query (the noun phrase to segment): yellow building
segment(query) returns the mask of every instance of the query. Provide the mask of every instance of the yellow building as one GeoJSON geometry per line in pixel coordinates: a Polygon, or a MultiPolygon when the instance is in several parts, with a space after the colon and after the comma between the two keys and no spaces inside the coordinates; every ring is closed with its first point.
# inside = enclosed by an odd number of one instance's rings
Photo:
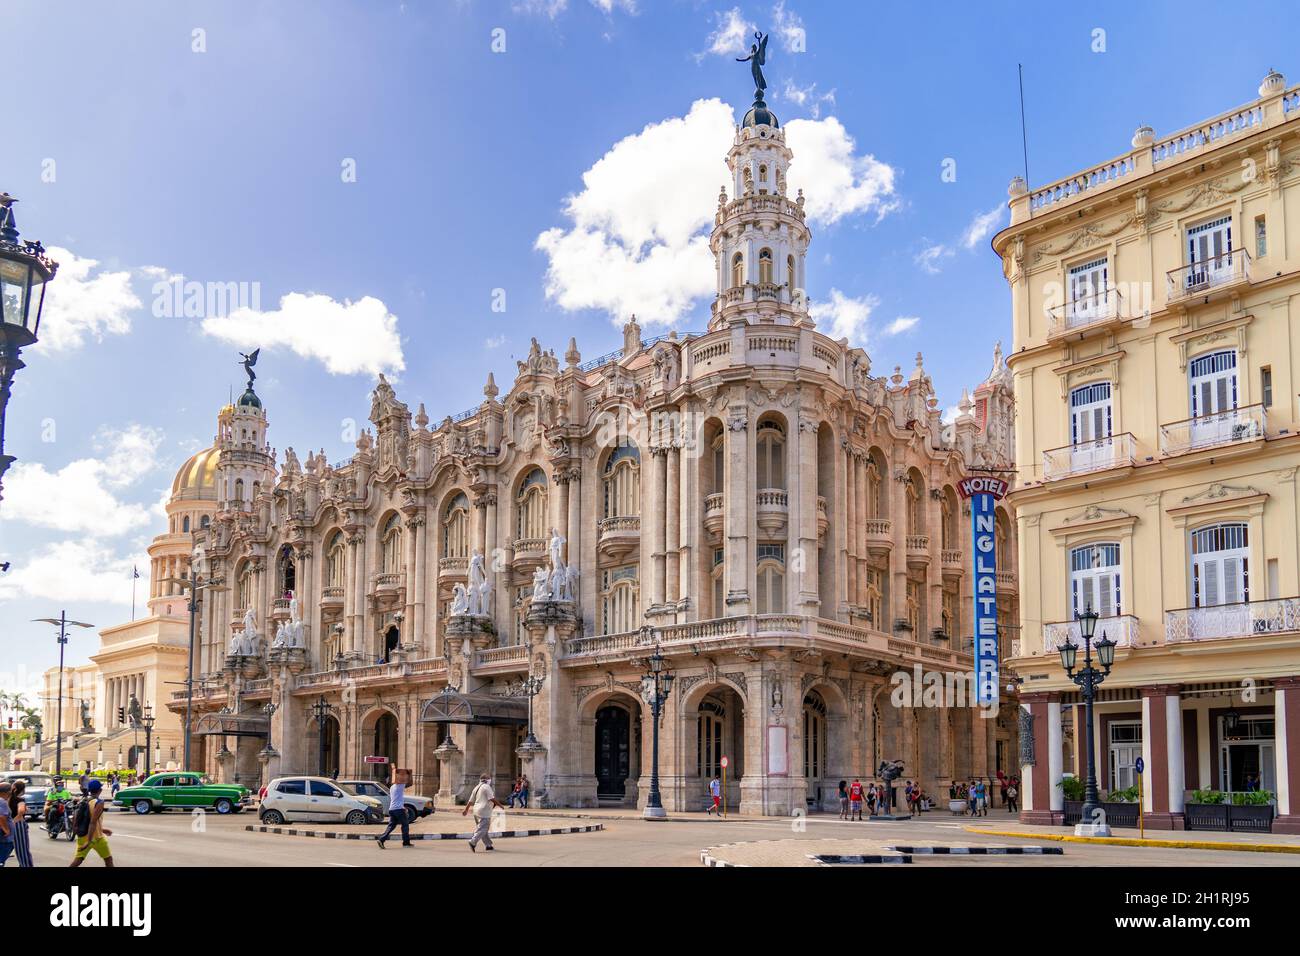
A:
{"type": "Polygon", "coordinates": [[[1296,469],[1300,459],[1295,373],[1300,367],[1300,91],[1270,72],[1254,101],[1167,137],[1140,126],[1126,153],[1039,190],[1016,178],[1010,186],[1011,225],[993,240],[1012,291],[1018,485],[1013,497],[1019,528],[1022,632],[1013,665],[1022,679],[1024,819],[1034,822],[1072,822],[1060,778],[1086,773],[1082,696],[1062,668],[1058,648],[1068,634],[1079,644],[1074,615],[1090,605],[1103,616],[1097,631],[1118,642],[1115,665],[1102,687],[1093,725],[1101,793],[1131,786],[1137,757],[1143,757],[1146,825],[1179,828],[1207,820],[1193,791],[1271,791],[1276,809],[1273,831],[1300,832],[1300,642],[1296,469]]]}

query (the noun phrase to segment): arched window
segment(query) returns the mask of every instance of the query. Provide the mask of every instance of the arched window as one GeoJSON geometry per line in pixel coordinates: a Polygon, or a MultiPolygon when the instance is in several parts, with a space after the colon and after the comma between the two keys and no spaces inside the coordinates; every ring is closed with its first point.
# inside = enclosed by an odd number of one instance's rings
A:
{"type": "Polygon", "coordinates": [[[767,488],[784,490],[786,486],[785,475],[785,458],[784,453],[785,435],[780,423],[769,419],[760,422],[757,431],[757,487],[762,490],[767,488]]]}
{"type": "Polygon", "coordinates": [[[639,514],[639,452],[635,445],[621,445],[611,453],[605,463],[603,478],[603,517],[614,517],[639,514]]]}
{"type": "Polygon", "coordinates": [[[1191,533],[1191,543],[1193,606],[1205,607],[1246,603],[1250,601],[1249,556],[1248,525],[1241,522],[1227,522],[1213,525],[1195,530],[1191,533]]]}
{"type": "Polygon", "coordinates": [[[631,565],[604,570],[602,574],[602,633],[607,634],[625,633],[636,629],[640,622],[638,596],[637,565],[631,565]]]}
{"type": "Polygon", "coordinates": [[[923,487],[916,476],[909,476],[906,485],[907,519],[907,535],[919,535],[924,533],[923,498],[923,487]]]}
{"type": "Polygon", "coordinates": [[[712,462],[713,466],[712,477],[712,493],[720,493],[725,491],[725,435],[719,434],[712,444],[712,462]]]}
{"type": "Polygon", "coordinates": [[[864,606],[869,622],[877,629],[881,630],[885,629],[885,623],[882,616],[882,603],[881,572],[874,568],[868,568],[866,572],[866,580],[864,598],[864,606]]]}
{"type": "Polygon", "coordinates": [[[922,586],[920,582],[909,579],[906,584],[906,619],[912,630],[913,635],[918,635],[921,627],[922,586]]]}
{"type": "Polygon", "coordinates": [[[254,581],[254,574],[250,563],[245,562],[237,577],[236,604],[241,615],[253,605],[254,581]]]}
{"type": "Polygon", "coordinates": [[[745,285],[744,274],[744,259],[742,253],[737,252],[732,256],[731,269],[731,287],[736,288],[745,285]]]}
{"type": "Polygon", "coordinates": [[[521,484],[516,497],[517,505],[517,539],[542,538],[546,536],[546,477],[540,468],[533,468],[527,475],[521,484]]]}
{"type": "Polygon", "coordinates": [[[244,483],[242,478],[235,480],[234,489],[234,501],[238,504],[242,505],[244,500],[244,483]]]}
{"type": "Polygon", "coordinates": [[[1120,549],[1117,542],[1084,545],[1072,549],[1070,553],[1070,579],[1072,612],[1081,615],[1090,608],[1104,618],[1121,614],[1121,594],[1120,549]]]}
{"type": "Polygon", "coordinates": [[[773,254],[771,248],[763,248],[759,254],[759,282],[762,284],[773,284],[773,254]]]}
{"type": "Polygon", "coordinates": [[[768,167],[765,165],[760,165],[759,170],[759,182],[768,182],[768,167]]]}
{"type": "Polygon", "coordinates": [[[187,515],[182,518],[182,532],[186,533],[190,531],[190,517],[187,515]]]}
{"type": "Polygon", "coordinates": [[[1002,510],[998,509],[995,515],[995,559],[998,570],[1008,571],[1012,570],[1011,539],[1008,519],[1002,510]]]}
{"type": "Polygon", "coordinates": [[[803,701],[804,772],[806,777],[810,779],[821,778],[826,758],[826,719],[827,709],[825,701],[817,691],[809,691],[803,701]]]}
{"type": "Polygon", "coordinates": [[[345,562],[346,558],[345,541],[343,533],[338,530],[329,540],[326,551],[326,579],[328,587],[344,587],[345,562]]]}
{"type": "Polygon", "coordinates": [[[721,758],[725,755],[723,747],[726,710],[723,702],[715,696],[708,696],[701,703],[698,710],[697,725],[697,774],[704,778],[712,778],[721,774],[721,758]]]}
{"type": "Polygon", "coordinates": [[[203,515],[200,521],[200,530],[207,530],[210,526],[210,515],[203,515]]]}
{"type": "Polygon", "coordinates": [[[397,573],[401,571],[403,563],[402,552],[402,535],[401,516],[394,512],[385,522],[381,533],[382,567],[382,573],[397,573]]]}
{"type": "Polygon", "coordinates": [[[277,566],[277,574],[280,591],[283,596],[292,592],[296,592],[296,566],[293,555],[293,548],[286,544],[280,551],[277,566]]]}
{"type": "Polygon", "coordinates": [[[795,260],[793,255],[787,255],[787,265],[786,284],[791,289],[796,288],[795,260]]]}
{"type": "Polygon", "coordinates": [[[874,453],[868,459],[866,469],[866,518],[879,518],[884,517],[882,476],[883,470],[874,453]]]}
{"type": "Polygon", "coordinates": [[[725,616],[725,566],[724,559],[725,553],[723,548],[715,548],[713,552],[713,564],[711,572],[712,607],[712,617],[719,618],[725,616]]]}
{"type": "Polygon", "coordinates": [[[957,510],[956,502],[951,488],[945,488],[940,504],[941,516],[941,548],[947,550],[953,550],[957,548],[957,524],[956,520],[957,510]]]}
{"type": "Polygon", "coordinates": [[[443,557],[452,558],[467,558],[469,554],[469,501],[464,493],[458,493],[449,503],[444,513],[443,520],[443,557]]]}
{"type": "Polygon", "coordinates": [[[758,614],[774,614],[785,613],[784,562],[784,545],[759,544],[757,550],[758,563],[756,576],[757,582],[757,594],[756,609],[758,614]]]}

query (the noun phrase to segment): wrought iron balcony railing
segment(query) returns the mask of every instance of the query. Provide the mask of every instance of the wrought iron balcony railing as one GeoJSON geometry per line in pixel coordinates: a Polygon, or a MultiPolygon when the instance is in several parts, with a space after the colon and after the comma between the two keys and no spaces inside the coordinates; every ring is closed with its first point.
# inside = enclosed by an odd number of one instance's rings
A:
{"type": "Polygon", "coordinates": [[[1160,427],[1160,443],[1162,453],[1168,456],[1181,455],[1198,449],[1250,442],[1264,437],[1267,423],[1266,409],[1261,403],[1166,424],[1160,427]]]}
{"type": "Polygon", "coordinates": [[[1219,288],[1239,283],[1250,281],[1250,257],[1244,249],[1237,249],[1171,270],[1167,273],[1167,301],[1172,303],[1188,298],[1205,294],[1219,288]]]}
{"type": "Polygon", "coordinates": [[[1131,433],[1122,433],[1047,450],[1043,454],[1043,476],[1045,480],[1057,480],[1074,475],[1095,472],[1123,466],[1132,466],[1135,462],[1135,439],[1131,433]]]}
{"type": "Polygon", "coordinates": [[[1300,597],[1179,609],[1166,612],[1166,641],[1171,644],[1190,641],[1241,638],[1300,632],[1300,597]]]}

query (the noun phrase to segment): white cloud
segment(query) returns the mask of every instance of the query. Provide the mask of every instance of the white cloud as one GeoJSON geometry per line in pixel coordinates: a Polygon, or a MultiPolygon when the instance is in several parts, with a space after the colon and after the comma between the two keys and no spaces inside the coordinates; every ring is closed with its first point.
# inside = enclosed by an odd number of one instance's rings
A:
{"type": "Polygon", "coordinates": [[[551,19],[555,19],[567,9],[568,0],[521,0],[513,5],[514,12],[535,15],[544,15],[551,19]]]}
{"type": "Polygon", "coordinates": [[[141,301],[133,290],[130,271],[100,271],[98,260],[80,257],[66,248],[50,247],[46,253],[59,264],[57,275],[48,285],[40,329],[40,337],[44,348],[59,350],[80,347],[89,336],[99,342],[106,335],[121,335],[130,331],[130,311],[141,307],[141,301]]]}
{"type": "Polygon", "coordinates": [[[879,298],[870,294],[860,297],[847,296],[837,288],[832,288],[826,301],[816,300],[810,303],[809,314],[818,325],[820,331],[834,339],[847,338],[851,346],[867,347],[868,327],[870,315],[879,304],[879,298]]]}
{"type": "Polygon", "coordinates": [[[715,29],[707,37],[708,48],[704,53],[723,56],[732,55],[744,55],[748,53],[750,38],[757,27],[743,16],[738,6],[724,12],[715,12],[715,29]]]}
{"type": "Polygon", "coordinates": [[[118,496],[158,466],[157,454],[163,435],[159,430],[133,424],[122,430],[101,429],[96,438],[96,449],[105,451],[104,457],[78,459],[53,472],[40,463],[20,462],[14,466],[6,482],[4,517],[62,531],[79,532],[92,536],[114,536],[149,524],[154,516],[150,507],[120,500],[118,496]]]}
{"type": "Polygon", "coordinates": [[[787,143],[794,155],[789,172],[791,190],[804,189],[807,216],[815,224],[831,225],[846,217],[861,214],[874,214],[877,221],[899,207],[894,191],[895,170],[872,155],[855,153],[856,142],[836,117],[818,120],[794,119],[785,125],[787,143]]]}
{"type": "Polygon", "coordinates": [[[261,311],[242,306],[225,316],[208,317],[201,322],[204,333],[245,349],[285,347],[304,358],[320,360],[330,374],[401,372],[405,367],[396,318],[381,300],[368,295],[356,301],[337,301],[327,295],[315,293],[290,293],[282,297],[277,310],[261,311]]]}
{"type": "Polygon", "coordinates": [[[772,11],[772,20],[774,24],[774,32],[780,40],[783,48],[789,52],[806,52],[806,33],[802,19],[796,14],[785,10],[784,0],[779,0],[772,11]]]}
{"type": "Polygon", "coordinates": [[[507,342],[507,337],[503,334],[489,337],[484,340],[485,347],[489,349],[494,349],[499,347],[507,342]]]}
{"type": "Polygon", "coordinates": [[[941,270],[941,261],[952,256],[954,253],[951,247],[941,243],[927,246],[917,253],[913,260],[925,271],[931,274],[938,274],[941,270]]]}
{"type": "Polygon", "coordinates": [[[148,597],[149,558],[143,553],[128,557],[117,556],[112,550],[94,541],[56,541],[38,552],[28,552],[13,557],[13,565],[8,573],[0,577],[0,601],[23,598],[55,601],[70,605],[95,602],[130,605],[132,593],[132,566],[140,567],[141,578],[136,583],[136,596],[148,597]]]}
{"type": "MultiPolygon", "coordinates": [[[[633,312],[643,324],[670,324],[688,311],[693,301],[714,291],[715,273],[706,230],[712,225],[719,185],[730,179],[720,154],[733,135],[735,119],[731,108],[717,99],[695,101],[687,115],[654,123],[620,141],[582,175],[583,189],[566,200],[564,212],[571,224],[541,232],[534,245],[550,258],[545,283],[547,297],[565,310],[600,309],[610,313],[617,325],[633,312]]],[[[795,157],[789,172],[792,189],[805,184],[805,208],[811,223],[827,225],[853,215],[874,214],[877,219],[895,207],[892,168],[870,156],[856,154],[854,142],[837,119],[791,121],[786,132],[795,157]]]]}
{"type": "Polygon", "coordinates": [[[802,108],[806,108],[815,120],[819,118],[823,104],[833,108],[836,102],[834,89],[824,93],[818,93],[816,82],[800,88],[792,79],[786,78],[782,93],[782,98],[802,108]]]}
{"type": "Polygon", "coordinates": [[[968,250],[972,249],[996,230],[1006,212],[1006,208],[1002,203],[987,212],[976,215],[967,227],[962,236],[962,244],[968,250]]]}
{"type": "Polygon", "coordinates": [[[920,323],[920,318],[916,316],[899,316],[885,329],[883,334],[889,336],[897,335],[912,329],[920,323]]]}

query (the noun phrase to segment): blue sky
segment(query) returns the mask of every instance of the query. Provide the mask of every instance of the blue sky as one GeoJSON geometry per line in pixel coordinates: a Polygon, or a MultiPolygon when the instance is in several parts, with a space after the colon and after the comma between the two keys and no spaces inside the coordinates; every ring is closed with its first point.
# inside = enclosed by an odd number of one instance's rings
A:
{"type": "MultiPolygon", "coordinates": [[[[733,48],[755,25],[771,31],[767,96],[797,151],[791,176],[817,208],[807,276],[822,322],[869,348],[877,374],[910,367],[919,349],[947,407],[986,373],[993,341],[1009,338],[1009,295],[987,237],[1005,222],[1006,182],[1023,169],[1016,63],[1025,64],[1030,183],[1040,185],[1125,151],[1135,126],[1149,122],[1161,135],[1250,100],[1268,67],[1300,75],[1295,28],[1284,4],[1237,4],[1225,29],[1222,5],[1103,3],[1031,11],[1025,4],[933,5],[803,2],[726,4],[664,0],[535,0],[531,2],[113,3],[5,0],[8,101],[0,171],[23,233],[61,251],[41,343],[27,351],[9,410],[7,452],[18,456],[0,510],[0,558],[14,565],[0,580],[0,687],[30,688],[58,653],[49,628],[27,620],[59,612],[106,626],[129,618],[130,568],[162,525],[158,505],[181,461],[211,440],[216,410],[241,380],[236,345],[264,345],[257,384],[269,412],[273,445],[345,458],[344,420],[364,418],[376,371],[387,368],[403,401],[425,402],[432,420],[476,404],[489,369],[504,390],[532,335],[561,354],[572,335],[588,359],[622,344],[616,322],[637,310],[649,332],[702,329],[712,280],[698,248],[725,173],[728,127],[747,107],[753,87],[733,48]],[[202,282],[257,284],[257,308],[225,316],[157,316],[153,285],[171,275],[202,282]]],[[[98,645],[95,631],[73,635],[69,660],[82,661],[98,645]]]]}

